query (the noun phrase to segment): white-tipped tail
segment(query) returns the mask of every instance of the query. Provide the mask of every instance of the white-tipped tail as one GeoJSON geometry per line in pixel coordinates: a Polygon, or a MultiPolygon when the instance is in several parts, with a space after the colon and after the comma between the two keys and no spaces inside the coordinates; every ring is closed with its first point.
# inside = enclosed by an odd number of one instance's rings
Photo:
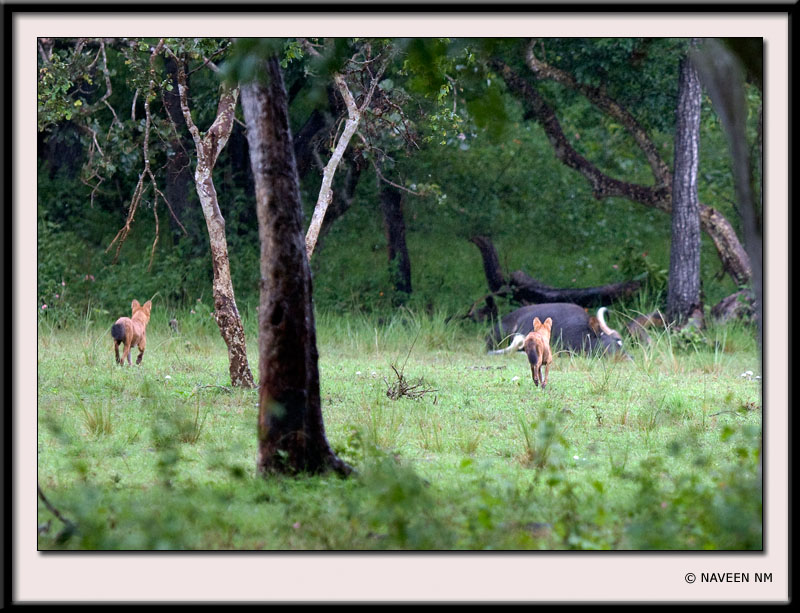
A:
{"type": "Polygon", "coordinates": [[[494,350],[490,350],[487,354],[494,355],[503,354],[518,351],[523,347],[525,337],[520,334],[515,334],[512,339],[508,347],[502,349],[494,350]]]}

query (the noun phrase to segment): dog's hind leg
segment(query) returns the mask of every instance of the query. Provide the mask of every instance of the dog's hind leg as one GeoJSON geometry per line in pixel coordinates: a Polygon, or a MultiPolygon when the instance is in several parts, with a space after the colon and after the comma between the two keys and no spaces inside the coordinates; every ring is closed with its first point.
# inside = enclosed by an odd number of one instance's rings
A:
{"type": "Polygon", "coordinates": [[[119,346],[120,342],[115,340],[113,342],[115,355],[116,363],[122,365],[122,363],[120,359],[119,350],[119,346]]]}

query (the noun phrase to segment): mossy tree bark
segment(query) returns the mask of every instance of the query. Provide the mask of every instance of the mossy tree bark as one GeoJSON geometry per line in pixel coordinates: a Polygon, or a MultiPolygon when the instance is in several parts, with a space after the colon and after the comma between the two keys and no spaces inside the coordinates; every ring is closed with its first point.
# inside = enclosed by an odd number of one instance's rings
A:
{"type": "Polygon", "coordinates": [[[253,82],[242,87],[242,101],[254,179],[261,251],[261,268],[259,322],[259,349],[260,363],[257,470],[261,473],[317,473],[331,470],[347,475],[352,469],[335,455],[326,438],[321,407],[317,348],[312,293],[312,282],[304,234],[299,184],[289,123],[287,96],[278,59],[273,56],[266,61],[265,71],[268,84],[253,82]]]}

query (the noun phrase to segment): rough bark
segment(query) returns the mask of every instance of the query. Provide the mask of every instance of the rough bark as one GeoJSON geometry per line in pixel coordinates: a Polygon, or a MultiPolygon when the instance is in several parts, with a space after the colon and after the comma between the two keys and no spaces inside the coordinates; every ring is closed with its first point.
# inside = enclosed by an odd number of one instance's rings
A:
{"type": "Polygon", "coordinates": [[[380,202],[387,242],[388,262],[394,290],[398,292],[408,294],[412,293],[410,260],[407,245],[401,192],[388,184],[382,183],[380,191],[380,202]]]}
{"type": "Polygon", "coordinates": [[[701,98],[702,90],[696,70],[688,59],[683,59],[680,66],[678,104],[676,118],[672,197],[671,244],[666,313],[669,320],[682,325],[698,308],[702,308],[700,294],[700,222],[697,183],[699,163],[699,142],[701,98]]]}
{"type": "Polygon", "coordinates": [[[269,84],[250,83],[242,88],[242,101],[254,178],[261,250],[261,267],[259,321],[259,345],[260,367],[257,470],[262,474],[277,473],[320,472],[330,469],[346,475],[353,470],[335,455],[327,441],[322,417],[311,276],[303,232],[303,223],[298,178],[288,117],[287,97],[278,60],[273,56],[266,63],[269,84]]]}
{"type": "Polygon", "coordinates": [[[217,194],[213,180],[212,172],[220,153],[226,144],[232,129],[239,89],[224,87],[219,100],[216,119],[203,137],[193,121],[188,104],[188,90],[186,76],[181,62],[178,62],[179,93],[183,116],[195,144],[197,160],[194,176],[194,181],[207,227],[213,267],[213,281],[212,290],[215,307],[215,319],[228,349],[230,378],[232,386],[253,387],[254,382],[247,358],[245,336],[240,314],[236,304],[230,269],[224,218],[219,207],[217,194]]]}
{"type": "MultiPolygon", "coordinates": [[[[600,90],[583,87],[577,89],[602,110],[614,116],[633,137],[642,149],[651,167],[655,181],[654,185],[643,185],[622,181],[606,175],[573,148],[563,131],[554,110],[547,104],[536,88],[518,74],[501,59],[495,58],[489,63],[502,77],[512,93],[518,96],[526,106],[530,115],[538,121],[545,131],[557,158],[564,164],[580,173],[590,185],[595,198],[622,197],[671,214],[671,176],[646,134],[629,114],[600,90]]],[[[752,272],[749,258],[728,220],[717,211],[700,203],[701,228],[713,241],[723,266],[737,285],[745,285],[751,280],[752,272]]],[[[531,62],[532,52],[529,50],[528,64],[534,74],[557,80],[567,87],[578,87],[576,82],[566,73],[553,69],[540,61],[531,62]]]]}

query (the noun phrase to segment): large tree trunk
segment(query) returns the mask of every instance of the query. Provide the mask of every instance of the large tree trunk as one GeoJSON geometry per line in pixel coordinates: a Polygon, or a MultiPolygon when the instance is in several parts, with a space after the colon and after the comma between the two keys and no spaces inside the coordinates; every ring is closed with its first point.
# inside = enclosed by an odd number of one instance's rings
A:
{"type": "Polygon", "coordinates": [[[679,77],[679,88],[676,124],[672,194],[671,245],[666,311],[670,321],[682,324],[698,309],[702,310],[700,294],[700,222],[697,183],[699,160],[699,142],[701,99],[702,90],[696,70],[686,57],[681,63],[679,77]]]}
{"type": "Polygon", "coordinates": [[[380,191],[380,202],[387,242],[388,262],[391,279],[395,292],[407,294],[412,293],[410,257],[407,248],[405,226],[402,204],[402,195],[399,190],[387,184],[382,184],[380,191]]]}
{"type": "Polygon", "coordinates": [[[248,364],[244,331],[240,315],[236,304],[230,269],[224,219],[219,208],[217,195],[212,176],[214,166],[231,133],[239,90],[225,87],[220,97],[215,121],[205,134],[201,135],[192,119],[188,103],[188,91],[185,72],[179,61],[178,72],[181,106],[185,121],[194,140],[197,154],[197,163],[194,176],[195,184],[207,226],[213,266],[213,281],[212,290],[215,306],[215,319],[228,349],[231,382],[233,386],[254,387],[254,380],[248,364]]]}
{"type": "Polygon", "coordinates": [[[195,178],[196,188],[207,225],[213,268],[213,278],[212,291],[215,308],[214,317],[228,349],[230,378],[232,386],[254,387],[254,382],[247,358],[245,336],[240,314],[237,307],[230,271],[230,266],[225,229],[225,222],[219,210],[216,191],[211,176],[211,169],[198,162],[195,178]]]}
{"type": "Polygon", "coordinates": [[[353,470],[335,455],[326,439],[321,407],[311,276],[303,231],[303,220],[298,179],[289,124],[286,92],[277,57],[267,60],[268,87],[254,82],[242,88],[242,101],[254,178],[261,250],[261,292],[259,312],[259,346],[260,366],[257,469],[261,473],[315,473],[332,469],[344,475],[353,470]]]}

